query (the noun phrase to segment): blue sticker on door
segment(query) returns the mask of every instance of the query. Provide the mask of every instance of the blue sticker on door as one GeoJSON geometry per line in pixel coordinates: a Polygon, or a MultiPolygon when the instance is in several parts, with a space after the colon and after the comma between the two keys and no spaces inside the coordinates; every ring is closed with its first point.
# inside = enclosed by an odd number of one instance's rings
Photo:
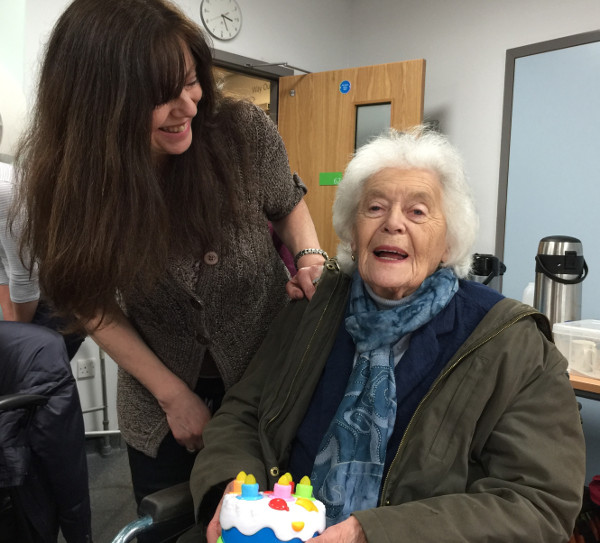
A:
{"type": "Polygon", "coordinates": [[[349,81],[347,80],[345,80],[341,82],[339,87],[340,93],[345,94],[346,94],[350,91],[351,87],[351,85],[349,81]]]}

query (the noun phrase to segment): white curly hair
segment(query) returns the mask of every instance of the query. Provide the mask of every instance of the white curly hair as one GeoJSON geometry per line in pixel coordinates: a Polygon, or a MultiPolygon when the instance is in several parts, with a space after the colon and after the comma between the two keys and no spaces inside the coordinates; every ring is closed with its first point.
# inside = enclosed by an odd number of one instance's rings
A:
{"type": "Polygon", "coordinates": [[[343,177],[338,186],[333,207],[333,226],[341,241],[338,246],[337,257],[341,269],[350,275],[357,266],[352,259],[352,246],[357,212],[366,181],[375,174],[385,168],[411,169],[426,169],[436,173],[442,186],[442,205],[447,227],[446,239],[448,248],[448,258],[441,266],[452,268],[459,278],[467,278],[472,264],[472,249],[479,225],[479,221],[470,189],[466,179],[462,158],[446,137],[423,126],[418,126],[404,132],[392,129],[384,135],[379,136],[357,150],[347,167],[343,177]]]}

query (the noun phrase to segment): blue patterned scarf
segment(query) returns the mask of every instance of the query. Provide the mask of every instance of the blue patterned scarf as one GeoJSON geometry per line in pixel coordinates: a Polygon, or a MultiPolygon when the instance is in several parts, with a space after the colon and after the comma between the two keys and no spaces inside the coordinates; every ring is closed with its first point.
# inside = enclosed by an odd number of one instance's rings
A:
{"type": "Polygon", "coordinates": [[[392,347],[400,338],[427,323],[445,307],[458,289],[458,281],[452,270],[443,267],[427,278],[407,302],[390,309],[378,310],[375,303],[365,290],[365,284],[356,271],[352,282],[346,328],[354,340],[358,357],[348,381],[344,396],[318,450],[311,478],[316,497],[326,505],[328,527],[346,519],[353,511],[371,508],[377,505],[385,461],[387,443],[393,431],[396,414],[396,390],[392,347]]]}

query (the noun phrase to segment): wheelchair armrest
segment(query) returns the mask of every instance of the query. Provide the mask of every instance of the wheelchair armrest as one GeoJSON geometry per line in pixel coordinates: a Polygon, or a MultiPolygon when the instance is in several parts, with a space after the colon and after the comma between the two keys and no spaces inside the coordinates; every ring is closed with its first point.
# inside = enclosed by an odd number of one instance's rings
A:
{"type": "Polygon", "coordinates": [[[167,521],[181,517],[189,517],[193,525],[194,515],[193,501],[188,482],[184,482],[148,495],[143,498],[138,508],[138,514],[140,517],[150,515],[155,523],[167,521]]]}
{"type": "Polygon", "coordinates": [[[122,528],[111,543],[127,543],[134,540],[140,533],[151,533],[156,540],[170,540],[178,536],[195,524],[193,502],[188,481],[153,493],[144,497],[140,503],[137,511],[139,518],[122,528]]]}
{"type": "Polygon", "coordinates": [[[14,394],[4,395],[0,396],[0,410],[11,410],[29,407],[45,405],[48,400],[48,396],[33,394],[16,393],[14,394]]]}

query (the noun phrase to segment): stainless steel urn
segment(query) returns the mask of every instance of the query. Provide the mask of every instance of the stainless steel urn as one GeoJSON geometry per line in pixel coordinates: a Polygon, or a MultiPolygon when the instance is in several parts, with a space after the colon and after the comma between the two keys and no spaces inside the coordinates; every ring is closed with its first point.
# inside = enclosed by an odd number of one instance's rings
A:
{"type": "Polygon", "coordinates": [[[582,282],[587,275],[588,268],[583,255],[582,243],[579,239],[567,236],[549,236],[540,240],[536,257],[536,269],[534,293],[534,307],[549,318],[551,325],[561,322],[581,320],[582,282]]]}

